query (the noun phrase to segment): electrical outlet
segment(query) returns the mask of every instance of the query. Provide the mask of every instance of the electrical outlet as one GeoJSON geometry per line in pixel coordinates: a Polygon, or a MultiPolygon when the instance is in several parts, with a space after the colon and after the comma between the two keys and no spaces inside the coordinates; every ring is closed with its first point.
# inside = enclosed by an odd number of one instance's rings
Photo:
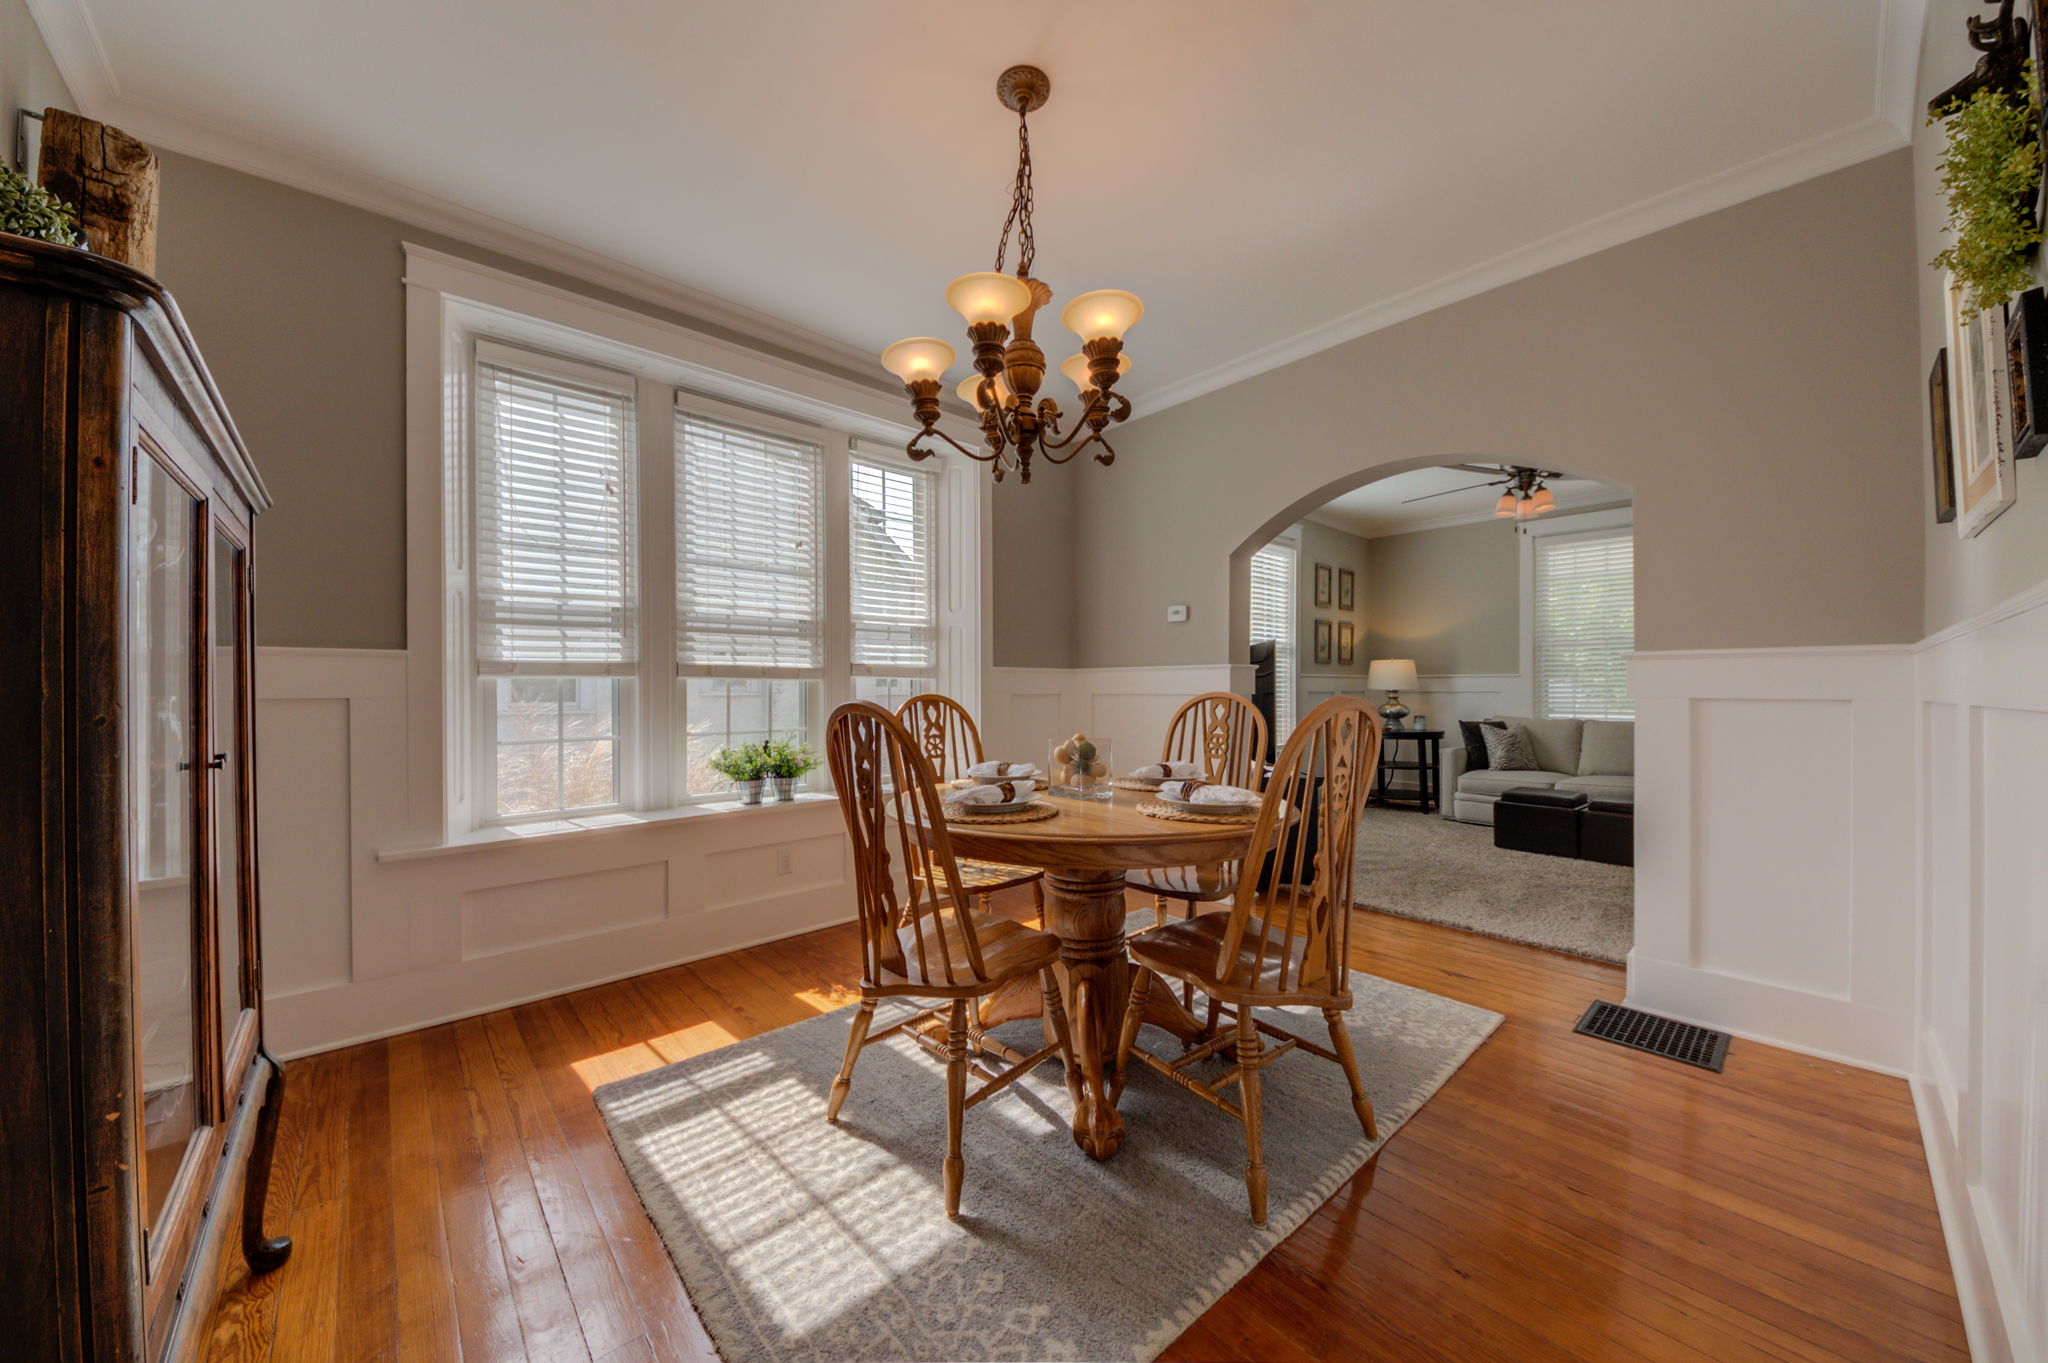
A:
{"type": "Polygon", "coordinates": [[[790,849],[783,847],[778,847],[775,852],[775,871],[777,875],[789,875],[793,873],[793,858],[790,849]]]}

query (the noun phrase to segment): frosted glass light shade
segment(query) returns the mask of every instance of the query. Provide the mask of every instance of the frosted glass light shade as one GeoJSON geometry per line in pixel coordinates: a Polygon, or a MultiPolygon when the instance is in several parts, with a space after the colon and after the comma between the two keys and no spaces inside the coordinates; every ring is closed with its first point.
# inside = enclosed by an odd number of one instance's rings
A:
{"type": "Polygon", "coordinates": [[[1397,659],[1376,659],[1370,663],[1366,680],[1366,688],[1384,690],[1415,690],[1419,687],[1416,665],[1413,660],[1397,659]]]}
{"type": "MultiPolygon", "coordinates": [[[[975,373],[962,380],[956,389],[957,396],[971,408],[979,410],[978,394],[984,378],[981,374],[975,373]]],[[[999,374],[993,379],[995,396],[998,406],[1008,402],[1011,392],[1005,379],[999,374]]]]}
{"type": "Polygon", "coordinates": [[[907,384],[920,379],[941,379],[945,371],[953,362],[955,355],[953,347],[942,339],[929,337],[902,339],[881,353],[881,366],[907,384]]]}
{"type": "MultiPolygon", "coordinates": [[[[1093,387],[1089,371],[1089,360],[1085,354],[1077,353],[1062,361],[1059,366],[1060,372],[1073,383],[1078,391],[1085,392],[1093,387]]],[[[1117,370],[1118,375],[1127,374],[1132,366],[1129,355],[1120,355],[1117,370]]]]}
{"type": "Polygon", "coordinates": [[[1514,517],[1518,515],[1519,505],[1518,500],[1512,491],[1504,491],[1495,506],[1493,514],[1497,517],[1514,517]]]}
{"type": "Polygon", "coordinates": [[[1100,338],[1122,338],[1127,330],[1143,316],[1144,306],[1135,295],[1121,290],[1100,290],[1078,296],[1063,309],[1061,316],[1062,324],[1085,342],[1100,338]]]}
{"type": "Polygon", "coordinates": [[[1530,500],[1530,515],[1539,515],[1554,509],[1556,504],[1554,494],[1546,487],[1540,487],[1535,491],[1530,500]]]}
{"type": "Polygon", "coordinates": [[[1001,322],[1006,326],[1032,303],[1030,287],[1014,276],[997,272],[978,272],[959,277],[948,286],[945,297],[948,305],[958,311],[970,326],[984,322],[1001,322]]]}

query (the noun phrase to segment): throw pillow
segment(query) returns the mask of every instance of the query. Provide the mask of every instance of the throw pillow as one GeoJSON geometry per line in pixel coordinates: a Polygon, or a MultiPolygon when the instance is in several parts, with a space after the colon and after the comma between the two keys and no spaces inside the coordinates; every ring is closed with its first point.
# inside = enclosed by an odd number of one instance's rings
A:
{"type": "Polygon", "coordinates": [[[1488,770],[1489,764],[1486,747],[1481,732],[1484,727],[1505,727],[1494,721],[1465,721],[1458,721],[1467,757],[1466,771],[1488,770]]]}
{"type": "Polygon", "coordinates": [[[1488,764],[1492,769],[1504,771],[1529,771],[1542,770],[1536,757],[1526,729],[1520,727],[1510,728],[1484,727],[1481,733],[1487,750],[1488,764]]]}

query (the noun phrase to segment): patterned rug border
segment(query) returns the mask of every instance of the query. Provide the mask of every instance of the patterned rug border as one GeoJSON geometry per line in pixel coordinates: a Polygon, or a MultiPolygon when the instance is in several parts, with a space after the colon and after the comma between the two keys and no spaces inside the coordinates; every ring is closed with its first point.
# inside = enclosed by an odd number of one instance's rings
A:
{"type": "MultiPolygon", "coordinates": [[[[1379,1152],[1498,1030],[1506,1017],[1490,1009],[1360,971],[1352,971],[1353,980],[1371,980],[1378,985],[1447,1002],[1470,1011],[1480,1025],[1473,1035],[1420,1083],[1411,1099],[1396,1110],[1374,1113],[1382,1132],[1376,1141],[1359,1136],[1311,1187],[1271,1209],[1265,1228],[1248,1227],[1254,1240],[1250,1248],[1229,1258],[1148,1335],[1133,1354],[1140,1363],[1149,1363],[1310,1217],[1379,1152]]],[[[840,1047],[856,1004],[852,1004],[638,1074],[610,1082],[592,1090],[592,1097],[636,1195],[683,1286],[695,1314],[721,1360],[728,1357],[710,1321],[705,1318],[691,1289],[691,1274],[650,1206],[623,1148],[607,1107],[677,1071],[702,1063],[769,1036],[812,1028],[836,1028],[840,1047]]],[[[718,1271],[707,1262],[700,1270],[705,1277],[718,1271]]],[[[934,1100],[935,1118],[943,1121],[943,1108],[934,1100]]]]}

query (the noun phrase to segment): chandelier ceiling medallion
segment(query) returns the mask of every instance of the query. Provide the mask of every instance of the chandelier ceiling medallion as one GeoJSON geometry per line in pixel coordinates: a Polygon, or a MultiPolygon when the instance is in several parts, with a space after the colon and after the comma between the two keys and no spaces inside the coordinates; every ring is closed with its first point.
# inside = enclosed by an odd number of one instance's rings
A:
{"type": "Polygon", "coordinates": [[[1109,425],[1129,418],[1132,404],[1113,388],[1131,362],[1123,353],[1123,335],[1144,313],[1137,296],[1121,290],[1099,290],[1078,296],[1061,311],[1061,323],[1082,341],[1081,350],[1058,366],[1078,391],[1079,411],[1062,437],[1062,411],[1053,397],[1037,398],[1047,362],[1032,333],[1036,314],[1053,300],[1053,290],[1032,275],[1035,251],[1028,115],[1048,100],[1050,80],[1039,68],[1022,64],[1007,69],[996,82],[999,100],[1019,116],[1018,162],[1011,207],[1002,229],[993,271],[965,274],[947,287],[945,301],[965,318],[975,373],[962,381],[956,392],[979,414],[984,448],[971,450],[937,428],[945,373],[956,357],[952,344],[930,336],[897,341],[881,353],[882,366],[903,381],[921,430],[905,447],[914,460],[938,453],[933,437],[972,458],[990,463],[998,483],[1012,467],[1029,484],[1034,455],[1060,465],[1095,445],[1095,460],[1108,466],[1116,454],[1102,434],[1109,425]],[[1019,247],[1015,275],[1003,271],[1013,230],[1019,247]]]}

